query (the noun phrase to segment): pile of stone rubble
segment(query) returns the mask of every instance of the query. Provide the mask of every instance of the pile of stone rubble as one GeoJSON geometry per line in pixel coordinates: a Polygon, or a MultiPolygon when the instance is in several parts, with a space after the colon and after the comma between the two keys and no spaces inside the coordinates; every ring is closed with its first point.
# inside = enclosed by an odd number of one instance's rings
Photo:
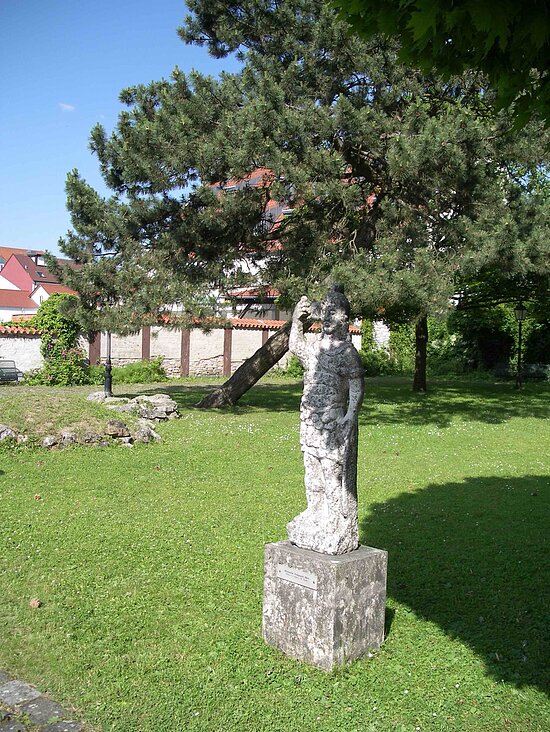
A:
{"type": "MultiPolygon", "coordinates": [[[[120,413],[126,413],[139,417],[137,425],[131,428],[119,419],[112,419],[107,422],[103,434],[89,431],[79,435],[74,431],[67,429],[61,430],[59,434],[45,436],[41,440],[40,445],[47,448],[62,447],[74,444],[81,444],[95,446],[106,446],[114,441],[118,443],[129,447],[136,443],[146,443],[158,441],[162,438],[154,429],[157,423],[178,418],[177,403],[166,394],[141,395],[131,399],[123,397],[106,397],[102,391],[88,395],[88,400],[102,403],[106,407],[120,413]]],[[[19,434],[9,426],[0,424],[0,441],[9,440],[19,444],[25,443],[28,439],[27,435],[19,434]]]]}

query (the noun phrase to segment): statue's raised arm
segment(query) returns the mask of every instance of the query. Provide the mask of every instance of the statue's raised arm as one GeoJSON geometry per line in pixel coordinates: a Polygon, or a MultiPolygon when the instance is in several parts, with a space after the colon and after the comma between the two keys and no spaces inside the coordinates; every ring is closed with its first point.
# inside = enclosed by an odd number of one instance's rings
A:
{"type": "Polygon", "coordinates": [[[291,330],[289,338],[289,351],[298,357],[303,366],[305,367],[305,361],[307,357],[307,346],[304,331],[304,323],[311,317],[312,309],[312,305],[307,297],[303,296],[296,305],[293,313],[291,330]]]}
{"type": "Polygon", "coordinates": [[[307,509],[287,525],[290,541],[303,548],[330,554],[343,554],[358,548],[357,490],[356,481],[358,416],[364,392],[363,368],[349,335],[349,303],[338,286],[333,286],[321,305],[322,332],[320,339],[309,344],[304,337],[304,323],[311,315],[314,306],[304,296],[295,308],[289,346],[290,350],[297,355],[304,367],[304,389],[301,405],[300,443],[304,458],[307,509]]]}

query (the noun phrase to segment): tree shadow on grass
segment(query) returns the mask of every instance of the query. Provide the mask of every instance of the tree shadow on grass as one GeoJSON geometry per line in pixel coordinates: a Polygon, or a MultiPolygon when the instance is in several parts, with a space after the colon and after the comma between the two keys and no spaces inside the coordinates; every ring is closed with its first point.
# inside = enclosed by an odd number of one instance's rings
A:
{"type": "MultiPolygon", "coordinates": [[[[364,403],[359,418],[360,425],[379,424],[436,425],[443,428],[450,425],[454,418],[487,423],[502,423],[514,417],[550,418],[550,385],[543,384],[527,385],[524,391],[518,393],[507,383],[473,382],[456,382],[449,381],[433,385],[428,394],[420,395],[412,393],[409,379],[392,377],[367,380],[364,403]]],[[[301,382],[289,379],[288,383],[259,383],[247,392],[231,411],[244,414],[260,411],[287,411],[298,412],[302,390],[301,382]]],[[[177,402],[180,410],[193,408],[206,391],[218,386],[191,383],[161,386],[146,390],[142,393],[166,392],[177,402]]]]}
{"type": "Polygon", "coordinates": [[[409,386],[390,380],[386,382],[381,380],[372,384],[372,396],[376,400],[374,405],[369,400],[369,384],[368,380],[364,403],[360,416],[360,424],[395,424],[420,425],[433,424],[443,428],[450,425],[453,418],[486,423],[502,423],[512,418],[523,417],[546,418],[550,417],[550,384],[529,384],[524,391],[518,392],[508,383],[449,381],[433,385],[427,394],[413,394],[409,386]]]}
{"type": "Polygon", "coordinates": [[[388,595],[411,608],[417,616],[437,624],[451,637],[457,638],[471,647],[484,662],[488,676],[520,686],[533,684],[549,694],[550,622],[550,563],[549,548],[550,480],[548,476],[527,476],[516,478],[485,477],[468,479],[463,482],[434,485],[412,494],[403,494],[385,503],[374,505],[371,515],[361,523],[361,543],[389,550],[388,595]]]}
{"type": "MultiPolygon", "coordinates": [[[[299,408],[302,389],[301,383],[290,380],[288,384],[257,384],[245,394],[235,407],[218,410],[203,410],[207,411],[230,411],[234,413],[250,413],[256,411],[287,411],[298,412],[299,408]]],[[[189,384],[179,384],[145,389],[140,393],[147,394],[152,394],[161,392],[169,394],[176,402],[180,409],[192,409],[205,393],[219,387],[220,384],[210,385],[191,383],[189,384]]],[[[133,396],[125,394],[123,396],[133,396]]]]}

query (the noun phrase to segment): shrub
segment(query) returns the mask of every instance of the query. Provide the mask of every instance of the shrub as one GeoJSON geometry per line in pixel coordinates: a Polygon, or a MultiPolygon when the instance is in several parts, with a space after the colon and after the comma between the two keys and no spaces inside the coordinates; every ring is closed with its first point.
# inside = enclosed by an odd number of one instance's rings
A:
{"type": "Polygon", "coordinates": [[[45,361],[44,366],[40,369],[29,372],[25,375],[25,383],[29,384],[56,385],[66,386],[75,385],[81,385],[89,383],[89,369],[84,352],[78,346],[78,340],[80,329],[78,322],[70,317],[66,313],[77,299],[74,295],[56,293],[41,304],[35,316],[29,321],[30,325],[42,331],[41,344],[41,353],[45,361]]]}
{"type": "Polygon", "coordinates": [[[24,380],[26,384],[35,385],[59,385],[63,386],[78,385],[84,385],[90,383],[89,376],[89,367],[87,366],[85,354],[80,348],[74,347],[64,350],[60,344],[54,343],[43,367],[26,373],[24,380]]]}
{"type": "Polygon", "coordinates": [[[365,376],[370,377],[389,374],[393,373],[393,366],[389,353],[382,348],[375,348],[369,351],[360,351],[359,353],[363,366],[365,372],[365,376]]]}
{"type": "MultiPolygon", "coordinates": [[[[112,368],[112,380],[113,384],[147,383],[153,383],[167,380],[168,378],[164,369],[162,366],[163,356],[159,356],[150,360],[146,360],[127,364],[123,366],[116,366],[112,368]]],[[[100,365],[90,367],[90,383],[97,384],[102,384],[104,381],[104,375],[105,371],[104,366],[100,365]]]]}
{"type": "Polygon", "coordinates": [[[428,318],[428,325],[429,337],[427,351],[427,368],[430,375],[460,374],[464,372],[465,368],[461,342],[457,335],[449,332],[448,323],[448,319],[432,318],[428,318]]]}
{"type": "Polygon", "coordinates": [[[392,367],[392,373],[399,374],[410,374],[414,371],[415,351],[415,329],[413,324],[407,323],[405,324],[392,324],[390,327],[390,339],[389,344],[392,367]]]}
{"type": "Polygon", "coordinates": [[[291,355],[287,363],[286,367],[280,368],[275,368],[272,372],[278,376],[292,378],[303,378],[304,370],[300,361],[297,356],[291,355]]]}
{"type": "Polygon", "coordinates": [[[534,323],[531,330],[527,335],[525,339],[524,363],[539,363],[550,364],[550,321],[545,321],[534,323]]]}

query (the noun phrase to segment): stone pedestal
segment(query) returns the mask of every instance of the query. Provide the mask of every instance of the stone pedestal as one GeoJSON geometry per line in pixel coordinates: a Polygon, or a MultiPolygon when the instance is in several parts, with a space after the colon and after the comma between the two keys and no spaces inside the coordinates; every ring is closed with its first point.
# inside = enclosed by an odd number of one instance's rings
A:
{"type": "Polygon", "coordinates": [[[287,541],[265,545],[265,566],[263,606],[263,637],[268,644],[279,649],[291,657],[310,663],[326,671],[363,656],[369,651],[379,648],[383,640],[387,566],[387,551],[361,546],[353,552],[342,555],[328,555],[299,548],[287,541]]]}

